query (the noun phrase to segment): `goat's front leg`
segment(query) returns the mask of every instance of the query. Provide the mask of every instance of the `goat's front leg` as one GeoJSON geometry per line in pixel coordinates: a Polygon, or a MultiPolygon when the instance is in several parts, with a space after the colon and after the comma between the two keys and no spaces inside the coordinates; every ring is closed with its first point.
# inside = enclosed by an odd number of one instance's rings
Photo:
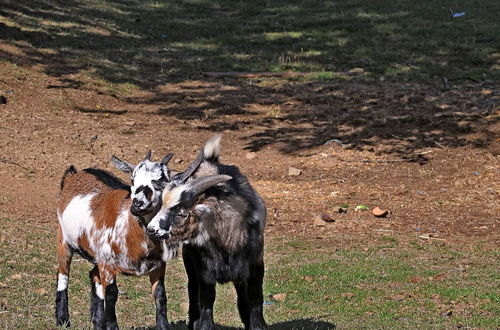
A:
{"type": "Polygon", "coordinates": [[[112,330],[119,329],[117,322],[115,307],[118,296],[118,290],[116,282],[116,276],[109,270],[105,266],[99,265],[99,274],[101,281],[102,290],[104,298],[104,328],[107,330],[112,330]]]}
{"type": "Polygon", "coordinates": [[[188,245],[184,245],[183,250],[183,260],[186,271],[188,278],[188,285],[189,307],[189,315],[188,330],[194,330],[194,323],[199,320],[200,316],[199,286],[198,279],[199,275],[199,271],[196,264],[196,255],[188,245]]]}
{"type": "MultiPolygon", "coordinates": [[[[247,282],[247,290],[249,302],[250,323],[248,329],[254,330],[258,330],[265,329],[267,325],[266,324],[263,314],[263,304],[264,300],[263,295],[263,291],[264,265],[263,261],[261,261],[250,265],[250,274],[249,278],[247,282]]],[[[246,328],[248,326],[245,324],[246,328]]]]}
{"type": "Polygon", "coordinates": [[[170,329],[167,317],[167,300],[165,288],[164,284],[165,268],[166,266],[164,262],[162,262],[159,268],[153,271],[150,275],[150,280],[152,288],[152,293],[155,301],[156,309],[156,329],[160,329],[162,330],[166,329],[170,329]]]}
{"type": "Polygon", "coordinates": [[[94,329],[101,329],[105,327],[104,316],[104,295],[100,278],[99,273],[98,267],[94,265],[94,267],[89,273],[91,289],[90,294],[90,315],[91,319],[94,329]]]}
{"type": "Polygon", "coordinates": [[[62,326],[69,327],[70,325],[68,305],[68,286],[70,267],[73,253],[68,244],[64,241],[60,225],[58,227],[57,240],[57,250],[58,272],[57,279],[56,302],[56,321],[58,326],[62,326]]]}
{"type": "Polygon", "coordinates": [[[199,285],[200,289],[199,293],[200,301],[200,317],[198,321],[194,323],[194,329],[199,330],[211,330],[215,329],[215,325],[213,317],[213,307],[216,295],[216,283],[209,283],[204,280],[202,275],[200,277],[199,285]]]}

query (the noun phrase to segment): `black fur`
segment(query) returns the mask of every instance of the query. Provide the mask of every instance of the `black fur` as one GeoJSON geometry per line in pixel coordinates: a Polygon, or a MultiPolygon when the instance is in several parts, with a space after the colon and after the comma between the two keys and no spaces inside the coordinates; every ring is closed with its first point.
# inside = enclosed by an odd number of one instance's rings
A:
{"type": "Polygon", "coordinates": [[[168,322],[166,312],[167,304],[167,300],[164,283],[164,278],[161,278],[157,285],[155,290],[153,294],[154,294],[155,303],[156,307],[156,329],[171,329],[168,322]]]}
{"type": "Polygon", "coordinates": [[[97,296],[96,291],[95,282],[94,282],[91,274],[97,270],[97,266],[95,266],[94,271],[89,272],[90,282],[91,287],[90,296],[90,315],[92,323],[95,329],[99,329],[104,327],[104,301],[97,296]]]}
{"type": "MultiPolygon", "coordinates": [[[[266,325],[263,315],[263,281],[264,273],[262,224],[251,216],[251,212],[259,207],[259,197],[237,167],[225,165],[216,162],[211,164],[217,166],[217,173],[230,175],[232,179],[219,186],[212,187],[205,191],[205,196],[213,196],[222,201],[231,195],[237,195],[247,202],[248,208],[248,214],[243,215],[246,220],[247,240],[241,249],[235,252],[229,252],[217,243],[216,237],[212,237],[202,246],[190,245],[186,244],[183,248],[183,259],[188,277],[189,305],[189,329],[214,329],[213,311],[216,283],[234,282],[238,297],[238,308],[241,319],[247,329],[265,329],[266,325]]],[[[219,157],[213,157],[216,161],[219,157]]]]}
{"type": "Polygon", "coordinates": [[[82,170],[96,177],[97,181],[98,180],[107,186],[113,189],[120,190],[126,190],[130,192],[130,186],[126,184],[118,178],[112,174],[104,170],[93,168],[89,168],[82,170]]]}
{"type": "Polygon", "coordinates": [[[57,326],[71,327],[70,326],[69,316],[68,305],[68,293],[67,289],[65,290],[56,292],[56,316],[57,326]]]}
{"type": "Polygon", "coordinates": [[[118,329],[115,307],[118,296],[118,288],[115,282],[114,282],[107,285],[105,294],[104,315],[104,320],[105,326],[107,330],[118,329]]]}

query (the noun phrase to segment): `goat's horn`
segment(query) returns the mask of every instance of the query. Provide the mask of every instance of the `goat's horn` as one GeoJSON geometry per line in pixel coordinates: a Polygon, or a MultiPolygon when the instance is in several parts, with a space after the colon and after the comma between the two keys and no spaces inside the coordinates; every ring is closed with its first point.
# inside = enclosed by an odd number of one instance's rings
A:
{"type": "Polygon", "coordinates": [[[166,155],[161,161],[162,164],[167,165],[168,163],[174,155],[173,153],[170,153],[166,155]]]}
{"type": "Polygon", "coordinates": [[[203,160],[204,158],[203,149],[202,149],[195,160],[189,164],[188,168],[184,171],[176,175],[176,179],[179,179],[181,183],[183,183],[196,171],[203,160]]]}
{"type": "Polygon", "coordinates": [[[145,160],[151,160],[152,152],[152,150],[149,150],[146,155],[144,159],[145,160]]]}
{"type": "Polygon", "coordinates": [[[227,181],[232,179],[232,177],[228,175],[212,175],[210,176],[206,176],[198,178],[194,180],[190,183],[191,187],[191,191],[193,192],[195,196],[200,194],[202,193],[209,188],[220,183],[227,181]]]}

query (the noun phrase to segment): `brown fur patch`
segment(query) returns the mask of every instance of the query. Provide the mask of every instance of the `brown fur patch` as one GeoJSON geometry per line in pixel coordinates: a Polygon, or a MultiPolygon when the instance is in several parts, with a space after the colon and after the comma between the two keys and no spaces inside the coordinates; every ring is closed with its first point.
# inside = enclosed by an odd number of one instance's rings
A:
{"type": "Polygon", "coordinates": [[[58,273],[68,275],[70,270],[70,265],[72,257],[72,253],[68,245],[64,241],[62,231],[60,224],[58,224],[57,237],[57,253],[58,269],[58,273]]]}
{"type": "Polygon", "coordinates": [[[90,247],[89,239],[88,239],[87,235],[82,235],[81,237],[80,235],[78,242],[79,248],[83,250],[86,254],[92,258],[94,258],[95,254],[95,253],[90,247]]]}
{"type": "Polygon", "coordinates": [[[128,197],[128,191],[124,190],[105,190],[94,197],[91,201],[92,216],[93,216],[97,230],[104,227],[109,228],[114,226],[117,218],[122,209],[123,201],[128,197]]]}

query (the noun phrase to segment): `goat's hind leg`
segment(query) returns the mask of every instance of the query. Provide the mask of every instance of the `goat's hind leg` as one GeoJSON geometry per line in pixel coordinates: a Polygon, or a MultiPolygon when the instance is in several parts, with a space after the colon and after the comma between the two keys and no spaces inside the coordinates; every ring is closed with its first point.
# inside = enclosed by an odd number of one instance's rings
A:
{"type": "Polygon", "coordinates": [[[264,303],[263,290],[264,266],[263,262],[258,262],[258,263],[250,265],[250,276],[248,280],[248,287],[247,289],[250,307],[250,324],[249,329],[254,330],[258,330],[265,329],[267,325],[266,324],[263,315],[263,301],[264,303]]]}
{"type": "Polygon", "coordinates": [[[101,281],[103,296],[104,294],[104,328],[108,330],[112,330],[119,329],[117,322],[116,313],[115,307],[118,296],[118,288],[116,282],[116,276],[108,269],[103,265],[99,265],[99,276],[101,281]]]}
{"type": "Polygon", "coordinates": [[[69,327],[70,325],[68,305],[68,285],[70,268],[73,252],[67,243],[64,241],[60,225],[58,226],[57,241],[57,251],[58,271],[57,278],[56,301],[56,312],[55,310],[57,325],[60,326],[64,326],[69,327]]]}
{"type": "Polygon", "coordinates": [[[91,319],[94,329],[99,329],[104,328],[104,295],[98,269],[95,265],[94,268],[89,272],[90,284],[91,288],[90,295],[90,315],[91,319]]]}

